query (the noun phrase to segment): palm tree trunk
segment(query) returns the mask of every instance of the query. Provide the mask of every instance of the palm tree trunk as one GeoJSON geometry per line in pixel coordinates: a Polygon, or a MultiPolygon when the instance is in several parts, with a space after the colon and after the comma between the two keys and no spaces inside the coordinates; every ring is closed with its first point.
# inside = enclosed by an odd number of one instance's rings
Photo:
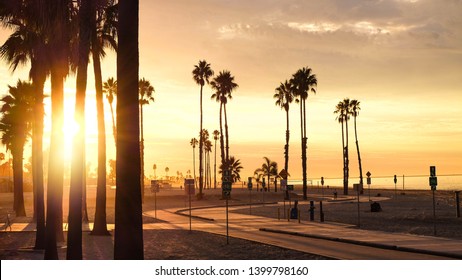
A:
{"type": "Polygon", "coordinates": [[[50,142],[48,177],[46,223],[46,230],[45,259],[58,259],[57,246],[57,241],[64,241],[63,230],[62,204],[63,196],[63,182],[64,178],[63,167],[63,134],[62,130],[63,126],[63,113],[64,97],[63,93],[64,79],[64,75],[58,70],[52,69],[51,78],[52,93],[51,94],[52,120],[52,124],[50,142]]]}
{"type": "Polygon", "coordinates": [[[96,201],[94,224],[91,235],[110,235],[107,229],[106,210],[106,137],[104,115],[104,108],[102,84],[102,79],[101,62],[99,56],[99,51],[94,48],[100,45],[96,42],[97,38],[96,33],[96,25],[93,29],[92,40],[92,44],[94,49],[92,53],[94,73],[95,77],[96,100],[98,131],[98,157],[97,178],[96,201]]]}
{"type": "Polygon", "coordinates": [[[193,145],[193,173],[195,184],[195,189],[197,186],[196,178],[195,165],[195,148],[193,145]]]}
{"type": "Polygon", "coordinates": [[[140,178],[141,190],[141,194],[142,204],[144,201],[144,134],[143,125],[144,127],[143,118],[143,106],[141,103],[140,108],[140,118],[141,122],[140,131],[141,135],[140,150],[140,156],[141,162],[140,160],[141,172],[140,178]]]}
{"type": "Polygon", "coordinates": [[[224,141],[222,120],[223,110],[223,104],[221,101],[220,106],[219,116],[220,128],[220,144],[221,156],[221,160],[222,168],[226,167],[225,166],[225,158],[224,141]]]}
{"type": "Polygon", "coordinates": [[[14,193],[14,210],[17,217],[21,216],[22,217],[26,216],[25,208],[24,204],[23,183],[23,158],[24,142],[17,144],[17,147],[12,148],[13,162],[13,171],[14,193]]]}
{"type": "Polygon", "coordinates": [[[345,166],[346,168],[345,161],[345,141],[344,130],[344,126],[343,121],[341,121],[342,135],[342,156],[343,174],[344,192],[344,194],[346,189],[346,192],[348,188],[348,184],[344,182],[346,182],[346,171],[345,166]]]}
{"type": "Polygon", "coordinates": [[[346,141],[345,152],[345,175],[344,190],[344,194],[347,195],[348,193],[348,189],[349,171],[349,147],[348,126],[348,120],[349,119],[345,118],[345,137],[346,141]]]}
{"type": "Polygon", "coordinates": [[[203,183],[203,135],[202,131],[203,127],[203,110],[202,105],[203,107],[202,100],[203,91],[203,87],[201,84],[200,91],[200,123],[199,144],[199,194],[198,199],[202,199],[203,183]]]}
{"type": "Polygon", "coordinates": [[[360,152],[358,139],[357,134],[357,132],[356,117],[354,117],[354,124],[355,136],[356,144],[358,159],[359,168],[360,178],[360,184],[362,187],[363,183],[362,166],[360,152]]]}
{"type": "Polygon", "coordinates": [[[306,108],[305,99],[302,99],[301,102],[303,109],[303,119],[302,126],[303,124],[302,131],[302,162],[303,182],[303,199],[307,201],[307,161],[306,152],[307,148],[306,127],[306,108]]]}
{"type": "Polygon", "coordinates": [[[218,188],[217,187],[216,172],[216,150],[217,140],[215,140],[214,153],[214,189],[218,188]]]}
{"type": "MultiPolygon", "coordinates": [[[[286,137],[285,154],[285,161],[284,168],[286,172],[288,172],[289,154],[289,141],[290,137],[289,124],[289,112],[290,111],[286,110],[286,137]]],[[[284,179],[286,179],[285,177],[284,179]]]]}
{"type": "Polygon", "coordinates": [[[69,223],[67,245],[67,259],[82,259],[82,226],[83,192],[85,181],[85,103],[90,45],[91,36],[93,24],[96,15],[92,16],[92,8],[94,1],[88,0],[82,0],[79,12],[79,51],[76,88],[75,114],[75,120],[79,123],[80,129],[74,137],[72,162],[71,171],[71,179],[69,205],[69,223]]]}
{"type": "Polygon", "coordinates": [[[228,126],[227,119],[226,102],[225,104],[224,102],[223,107],[225,122],[225,128],[226,146],[226,161],[228,164],[229,160],[229,141],[228,126]]]}
{"type": "Polygon", "coordinates": [[[112,102],[110,103],[109,104],[111,113],[112,123],[112,128],[113,132],[114,142],[115,143],[117,142],[116,137],[117,133],[116,135],[116,127],[114,115],[113,106],[112,102]]]}
{"type": "Polygon", "coordinates": [[[139,105],[138,92],[139,70],[139,0],[119,0],[119,7],[118,37],[117,74],[118,85],[117,120],[117,126],[116,191],[114,248],[114,259],[144,259],[142,216],[141,188],[140,183],[141,170],[140,147],[139,105]]]}
{"type": "Polygon", "coordinates": [[[33,177],[35,204],[35,209],[34,209],[36,220],[36,236],[34,249],[44,249],[45,245],[45,216],[43,170],[43,121],[44,119],[43,88],[45,81],[45,77],[37,78],[37,77],[33,79],[36,92],[35,96],[34,113],[32,150],[33,156],[33,177]]]}

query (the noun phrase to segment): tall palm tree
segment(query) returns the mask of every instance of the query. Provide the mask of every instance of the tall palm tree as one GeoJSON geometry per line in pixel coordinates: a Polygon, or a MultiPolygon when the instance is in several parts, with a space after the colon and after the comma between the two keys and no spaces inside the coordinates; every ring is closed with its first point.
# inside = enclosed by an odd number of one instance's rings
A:
{"type": "Polygon", "coordinates": [[[75,108],[74,117],[80,128],[74,137],[73,142],[73,146],[71,170],[71,177],[69,201],[69,213],[67,247],[66,259],[82,259],[82,207],[83,189],[85,185],[85,174],[84,170],[85,162],[85,102],[87,82],[87,72],[90,50],[90,42],[92,23],[95,19],[93,13],[95,9],[94,1],[88,0],[81,0],[79,10],[79,40],[78,55],[75,108]]]}
{"type": "Polygon", "coordinates": [[[220,132],[218,130],[214,130],[213,134],[214,142],[215,140],[214,149],[214,186],[215,190],[217,186],[216,175],[216,153],[217,141],[219,138],[220,132]]]}
{"type": "Polygon", "coordinates": [[[222,166],[226,166],[226,164],[229,160],[229,137],[227,119],[226,106],[228,99],[232,99],[232,93],[238,86],[238,84],[234,82],[234,78],[229,71],[225,70],[220,71],[219,75],[215,77],[211,83],[211,85],[215,92],[212,96],[212,99],[214,99],[218,102],[220,102],[220,142],[222,158],[222,166]],[[222,114],[224,117],[225,134],[223,134],[222,114]],[[226,148],[224,145],[224,139],[223,135],[225,135],[226,141],[226,148]]]}
{"type": "Polygon", "coordinates": [[[195,147],[197,146],[198,142],[199,141],[195,138],[192,138],[190,142],[191,147],[192,145],[193,151],[193,173],[194,179],[196,183],[195,182],[195,187],[197,187],[195,168],[195,147]]]}
{"type": "Polygon", "coordinates": [[[279,87],[276,88],[276,94],[272,97],[276,99],[275,105],[280,107],[285,110],[286,114],[286,142],[284,152],[285,158],[284,169],[288,174],[289,152],[289,141],[290,137],[289,122],[289,109],[290,105],[295,99],[292,91],[290,82],[287,79],[284,83],[280,83],[279,87]]]}
{"type": "Polygon", "coordinates": [[[350,115],[353,116],[354,120],[355,139],[357,151],[359,168],[360,178],[360,183],[361,187],[363,185],[363,181],[362,166],[360,152],[358,139],[357,132],[357,124],[356,120],[360,110],[360,101],[356,100],[351,100],[350,103],[350,115]]]}
{"type": "Polygon", "coordinates": [[[117,99],[117,131],[116,186],[115,232],[114,239],[114,259],[144,259],[143,241],[141,187],[140,181],[141,175],[140,133],[138,88],[139,76],[139,0],[119,0],[118,46],[117,61],[117,78],[118,84],[117,99]]]}
{"type": "Polygon", "coordinates": [[[14,202],[13,206],[16,216],[26,216],[23,191],[23,157],[24,147],[30,132],[33,113],[34,88],[32,84],[18,80],[15,87],[9,85],[9,93],[0,100],[4,103],[0,110],[2,114],[0,121],[1,142],[12,152],[13,159],[14,202]]]}
{"type": "MultiPolygon", "coordinates": [[[[95,80],[96,100],[98,131],[98,167],[96,204],[94,226],[91,233],[93,235],[110,235],[107,229],[106,212],[106,137],[104,115],[103,86],[101,64],[101,60],[105,55],[104,47],[109,47],[115,50],[117,49],[116,35],[117,37],[115,14],[118,12],[116,6],[112,0],[97,1],[92,11],[91,44],[91,50],[93,61],[93,65],[95,80]]],[[[112,97],[117,88],[110,88],[112,97]]],[[[113,123],[113,133],[115,137],[114,119],[112,119],[113,123]]],[[[111,109],[111,116],[113,117],[112,103],[110,103],[111,109]]]]}
{"type": "Polygon", "coordinates": [[[52,122],[51,127],[48,178],[46,222],[46,230],[45,259],[58,259],[57,248],[57,241],[64,241],[62,208],[64,175],[63,164],[63,145],[64,139],[63,135],[64,103],[64,81],[69,72],[70,43],[71,35],[71,25],[70,21],[71,17],[70,7],[72,6],[70,0],[57,0],[55,1],[39,1],[43,6],[39,13],[44,14],[47,20],[44,25],[49,49],[53,50],[50,55],[51,91],[51,114],[52,122]]]}
{"type": "Polygon", "coordinates": [[[350,100],[346,98],[342,101],[341,101],[336,105],[336,109],[334,112],[337,116],[336,118],[342,126],[342,150],[343,166],[343,170],[344,180],[343,178],[344,186],[344,194],[347,195],[348,193],[348,187],[349,167],[348,144],[348,122],[350,114],[349,112],[350,108],[350,100]]]}
{"type": "Polygon", "coordinates": [[[139,82],[139,99],[140,113],[141,125],[140,129],[141,135],[141,141],[140,145],[141,153],[141,187],[142,199],[144,199],[144,146],[143,123],[143,106],[155,101],[154,97],[153,95],[155,91],[153,86],[151,85],[149,81],[143,78],[139,82]]]}
{"type": "MultiPolygon", "coordinates": [[[[202,105],[203,88],[206,83],[209,84],[209,79],[214,75],[213,71],[208,63],[204,60],[200,60],[198,64],[194,66],[194,70],[192,71],[193,79],[200,87],[200,133],[203,129],[203,103],[202,105]]],[[[201,199],[203,195],[202,190],[203,192],[203,145],[204,141],[202,138],[202,134],[200,134],[199,145],[199,194],[198,198],[201,199]]]]}
{"type": "Polygon", "coordinates": [[[116,142],[116,127],[114,115],[113,106],[114,98],[116,97],[117,87],[117,81],[112,77],[111,76],[103,85],[103,92],[107,93],[106,94],[106,97],[108,101],[110,107],[112,122],[112,128],[113,132],[114,142],[116,142]]]}
{"type": "Polygon", "coordinates": [[[306,100],[309,96],[309,92],[316,93],[317,80],[316,76],[312,73],[312,69],[307,67],[298,70],[292,77],[290,81],[293,92],[295,96],[299,99],[300,107],[301,129],[301,140],[302,160],[303,182],[303,199],[306,200],[307,198],[307,141],[306,118],[306,100]]]}
{"type": "Polygon", "coordinates": [[[40,3],[33,1],[10,1],[8,6],[2,6],[0,13],[0,20],[5,26],[14,30],[13,34],[10,36],[0,48],[0,56],[10,64],[10,67],[14,72],[18,66],[24,64],[29,61],[31,66],[29,75],[35,89],[34,110],[34,116],[32,132],[32,147],[34,202],[34,215],[37,225],[35,247],[37,249],[44,249],[45,243],[45,214],[43,176],[43,129],[44,109],[43,100],[44,98],[43,89],[49,69],[48,49],[46,48],[46,44],[44,26],[44,16],[36,12],[41,10],[40,3]]]}

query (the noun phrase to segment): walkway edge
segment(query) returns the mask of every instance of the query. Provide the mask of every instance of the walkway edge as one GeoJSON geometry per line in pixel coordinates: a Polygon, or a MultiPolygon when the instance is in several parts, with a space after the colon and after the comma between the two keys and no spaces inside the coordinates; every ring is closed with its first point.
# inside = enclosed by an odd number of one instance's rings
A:
{"type": "Polygon", "coordinates": [[[445,257],[457,259],[462,259],[462,254],[435,251],[422,249],[412,248],[394,245],[390,245],[371,242],[365,241],[354,240],[350,239],[342,238],[331,237],[313,234],[310,234],[295,232],[281,230],[266,228],[261,228],[258,230],[262,231],[269,232],[299,236],[312,238],[328,240],[337,242],[341,242],[353,244],[374,247],[384,249],[402,251],[416,253],[426,254],[445,257]]]}

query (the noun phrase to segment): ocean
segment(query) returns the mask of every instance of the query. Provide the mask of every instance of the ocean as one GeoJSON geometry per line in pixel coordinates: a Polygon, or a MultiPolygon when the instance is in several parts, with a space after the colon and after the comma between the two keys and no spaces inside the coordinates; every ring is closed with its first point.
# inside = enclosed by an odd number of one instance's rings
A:
{"type": "MultiPolygon", "coordinates": [[[[431,190],[429,183],[429,175],[397,175],[396,190],[431,190]]],[[[462,174],[451,174],[447,175],[437,175],[437,190],[443,190],[462,191],[462,174]]],[[[371,177],[371,182],[370,189],[395,189],[394,176],[390,176],[371,177]]],[[[343,187],[343,178],[324,178],[324,187],[343,187]]],[[[308,186],[315,187],[321,187],[321,178],[308,178],[308,186]]],[[[349,177],[349,187],[352,188],[354,184],[359,183],[359,177],[349,177]]],[[[302,180],[289,180],[287,184],[298,185],[302,185],[302,180]]],[[[368,188],[366,176],[363,179],[365,189],[368,188]]]]}

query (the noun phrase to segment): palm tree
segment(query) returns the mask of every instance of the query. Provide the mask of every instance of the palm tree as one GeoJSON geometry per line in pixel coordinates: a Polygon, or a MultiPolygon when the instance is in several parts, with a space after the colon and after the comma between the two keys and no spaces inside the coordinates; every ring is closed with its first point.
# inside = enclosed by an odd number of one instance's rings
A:
{"type": "MultiPolygon", "coordinates": [[[[235,159],[235,157],[233,156],[231,156],[228,161],[225,165],[230,171],[231,173],[231,177],[232,183],[235,183],[241,180],[240,175],[241,170],[243,167],[239,159],[235,159]]],[[[220,168],[219,173],[222,174],[223,172],[223,165],[221,165],[220,168]]]]}
{"type": "MultiPolygon", "coordinates": [[[[206,157],[204,152],[205,148],[205,144],[209,137],[209,133],[207,129],[202,129],[200,134],[199,137],[199,151],[202,147],[202,154],[200,151],[200,162],[202,161],[203,163],[206,159],[206,157]],[[202,143],[200,142],[201,140],[202,142],[202,143]]],[[[199,183],[199,199],[202,198],[203,194],[201,192],[201,184],[202,184],[202,188],[204,188],[204,183],[207,179],[207,175],[205,173],[204,175],[204,170],[203,170],[199,172],[199,181],[203,180],[202,181],[204,182],[201,183],[199,183]],[[201,178],[201,174],[202,172],[202,176],[201,178]]],[[[206,169],[205,170],[207,169],[203,167],[207,164],[202,164],[202,169],[206,169]]],[[[200,167],[201,169],[201,164],[200,167]]]]}
{"type": "Polygon", "coordinates": [[[286,114],[286,142],[284,151],[285,159],[284,169],[288,174],[289,151],[289,140],[290,136],[289,123],[289,109],[290,105],[295,99],[292,91],[290,82],[286,80],[284,83],[280,83],[280,86],[276,88],[276,94],[272,97],[276,99],[275,105],[280,107],[285,110],[286,114]]]}
{"type": "Polygon", "coordinates": [[[165,168],[166,176],[167,181],[169,179],[168,175],[169,169],[169,167],[167,167],[165,168]]]}
{"type": "Polygon", "coordinates": [[[48,178],[46,222],[46,230],[45,259],[58,259],[56,241],[64,241],[62,208],[64,176],[63,163],[63,147],[64,91],[64,81],[69,71],[70,44],[71,32],[71,26],[70,22],[71,14],[70,10],[71,4],[70,0],[57,0],[55,1],[39,1],[43,5],[38,13],[42,13],[47,20],[44,25],[48,42],[48,48],[53,51],[50,53],[51,93],[51,116],[52,122],[51,127],[48,178]]]}
{"type": "MultiPolygon", "coordinates": [[[[91,233],[93,235],[110,235],[107,229],[106,212],[106,137],[104,115],[103,86],[101,64],[101,60],[105,55],[104,47],[108,46],[115,50],[117,49],[117,44],[115,39],[117,35],[116,28],[117,23],[115,19],[116,7],[113,0],[97,1],[96,6],[93,2],[91,26],[92,33],[91,38],[91,50],[93,61],[93,66],[95,78],[96,100],[98,131],[98,150],[97,189],[95,215],[94,226],[91,233]]],[[[108,88],[107,95],[111,95],[112,99],[118,89],[114,87],[114,83],[112,80],[112,88],[108,88]]],[[[110,107],[113,124],[113,133],[115,138],[115,132],[112,103],[111,99],[110,107]]]]}
{"type": "Polygon", "coordinates": [[[307,198],[307,150],[306,115],[306,100],[308,97],[310,91],[316,93],[317,80],[316,76],[312,72],[312,68],[305,67],[300,69],[295,73],[290,81],[293,92],[295,96],[299,99],[300,105],[301,129],[301,138],[302,158],[303,180],[303,199],[306,200],[307,198]]]}
{"type": "Polygon", "coordinates": [[[23,191],[23,157],[24,147],[30,132],[33,113],[34,88],[32,84],[18,80],[15,87],[9,86],[9,94],[2,98],[3,105],[0,111],[2,114],[0,121],[1,142],[12,152],[13,159],[14,202],[13,206],[16,216],[26,216],[23,191]]]}
{"type": "Polygon", "coordinates": [[[153,164],[154,178],[155,180],[157,178],[156,173],[157,165],[155,164],[153,164]]]}
{"type": "MultiPolygon", "coordinates": [[[[270,190],[269,186],[270,184],[270,180],[271,176],[278,176],[278,168],[277,163],[272,161],[267,157],[263,157],[264,161],[261,168],[260,169],[256,169],[258,170],[257,173],[261,173],[262,175],[267,177],[268,186],[268,190],[270,190]]],[[[276,185],[275,187],[275,191],[277,191],[276,189],[276,185]]]]}
{"type": "Polygon", "coordinates": [[[360,101],[356,100],[351,100],[350,103],[350,115],[353,116],[354,120],[355,139],[358,157],[359,170],[360,176],[360,184],[362,187],[363,183],[362,166],[360,152],[358,139],[357,134],[357,124],[356,120],[360,110],[360,101]]]}
{"type": "Polygon", "coordinates": [[[117,81],[112,77],[111,76],[103,85],[103,92],[107,93],[106,94],[106,97],[108,101],[110,107],[112,122],[112,127],[114,140],[116,143],[116,127],[114,115],[113,106],[114,98],[116,97],[117,87],[117,81]]]}
{"type": "Polygon", "coordinates": [[[336,105],[336,109],[333,114],[338,114],[336,118],[342,126],[342,149],[343,167],[344,181],[343,179],[344,185],[344,194],[347,195],[348,193],[348,187],[349,167],[348,144],[348,123],[350,112],[349,114],[350,100],[347,98],[341,101],[336,105]]]}
{"type": "MultiPolygon", "coordinates": [[[[200,132],[204,129],[202,128],[203,123],[203,110],[202,106],[203,106],[202,102],[203,88],[206,83],[209,84],[209,79],[214,75],[213,71],[208,63],[204,60],[200,60],[198,64],[194,66],[194,70],[192,72],[194,81],[200,86],[200,132]]],[[[203,147],[204,141],[201,133],[200,133],[199,146],[199,193],[198,198],[201,199],[203,195],[202,191],[203,189],[203,147]]]]}
{"type": "Polygon", "coordinates": [[[82,259],[82,207],[83,189],[85,185],[85,173],[83,169],[85,165],[85,101],[87,81],[87,71],[89,59],[92,21],[94,18],[93,12],[94,8],[93,1],[89,0],[81,0],[79,10],[79,36],[78,59],[77,70],[76,93],[75,110],[74,117],[80,127],[73,140],[73,146],[71,170],[71,177],[69,203],[69,221],[66,259],[82,259]]]}
{"type": "Polygon", "coordinates": [[[257,183],[257,193],[259,190],[259,185],[261,180],[264,176],[263,172],[261,168],[257,168],[254,172],[254,177],[257,183]]]}
{"type": "Polygon", "coordinates": [[[119,0],[119,10],[117,68],[117,78],[118,84],[117,99],[117,154],[116,163],[117,167],[116,174],[117,178],[115,220],[114,259],[144,259],[142,219],[141,182],[141,168],[139,106],[138,92],[139,70],[139,0],[119,0]]]}
{"type": "Polygon", "coordinates": [[[222,163],[223,167],[229,160],[229,137],[227,119],[226,106],[228,99],[232,99],[232,92],[239,86],[234,82],[234,78],[229,71],[223,70],[215,77],[211,83],[211,85],[215,92],[212,96],[212,99],[214,99],[218,102],[220,102],[220,140],[222,163]],[[224,146],[224,142],[222,120],[222,115],[224,115],[226,146],[224,146]]]}
{"type": "Polygon", "coordinates": [[[140,129],[141,133],[141,141],[140,145],[141,153],[141,177],[142,199],[144,199],[144,146],[143,123],[143,106],[155,101],[154,98],[153,93],[155,92],[154,88],[150,83],[149,81],[144,78],[142,78],[139,82],[139,99],[140,113],[141,125],[140,129]]]}
{"type": "Polygon", "coordinates": [[[8,6],[2,7],[0,14],[0,19],[6,27],[12,28],[14,32],[5,42],[0,48],[0,56],[8,62],[14,72],[18,66],[24,64],[29,61],[31,66],[29,75],[35,89],[34,114],[32,140],[33,181],[34,191],[34,215],[37,224],[35,249],[44,249],[45,243],[45,210],[44,201],[43,170],[43,130],[44,108],[43,101],[44,97],[43,90],[44,84],[50,67],[48,61],[44,27],[44,20],[43,16],[37,13],[41,8],[39,2],[11,1],[8,6]],[[18,14],[18,10],[23,12],[18,14]]]}
{"type": "Polygon", "coordinates": [[[212,142],[208,139],[207,138],[204,144],[205,158],[206,165],[205,163],[205,183],[206,181],[205,186],[206,187],[210,189],[211,187],[211,179],[210,160],[210,153],[212,150],[212,142]]]}
{"type": "Polygon", "coordinates": [[[216,175],[216,153],[217,141],[219,138],[220,132],[218,130],[214,130],[213,135],[215,143],[214,148],[214,186],[215,190],[217,186],[216,175]]]}
{"type": "MultiPolygon", "coordinates": [[[[193,151],[193,174],[195,182],[196,182],[195,164],[195,147],[197,146],[198,142],[199,141],[195,138],[192,138],[190,142],[191,147],[192,145],[193,151]]],[[[197,183],[195,183],[195,187],[197,187],[197,183]]]]}

